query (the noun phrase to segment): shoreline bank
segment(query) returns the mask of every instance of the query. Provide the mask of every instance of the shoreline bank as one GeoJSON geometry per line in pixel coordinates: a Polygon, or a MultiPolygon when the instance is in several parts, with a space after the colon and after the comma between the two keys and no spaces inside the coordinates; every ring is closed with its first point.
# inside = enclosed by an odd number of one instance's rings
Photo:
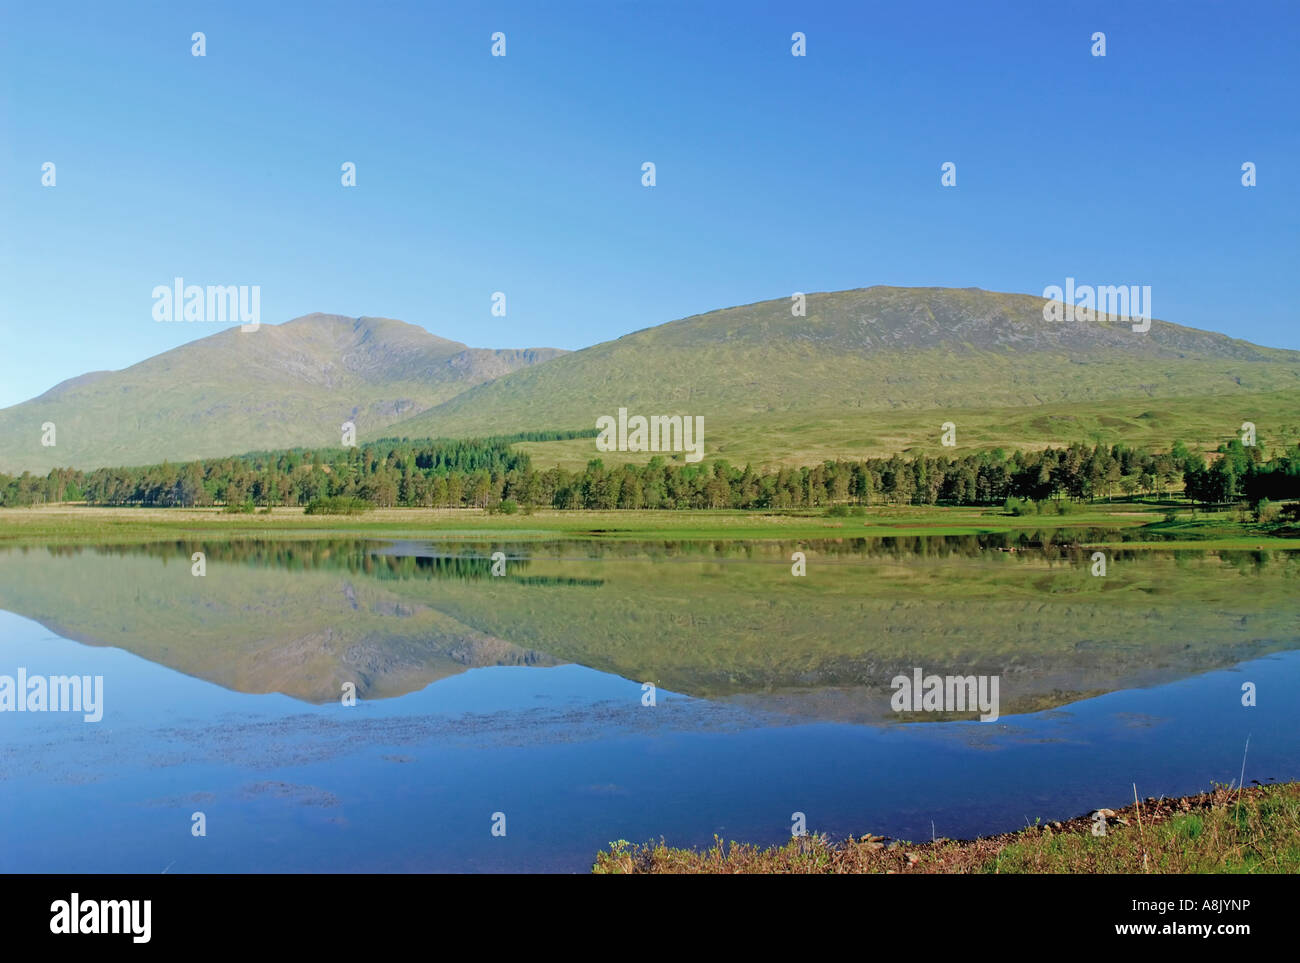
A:
{"type": "Polygon", "coordinates": [[[619,840],[596,856],[593,874],[987,874],[1061,874],[1300,873],[1300,780],[1239,789],[1222,787],[1182,797],[1150,798],[1118,810],[1103,809],[1060,821],[1040,822],[1019,831],[968,840],[941,839],[916,844],[868,834],[836,843],[817,835],[797,837],[781,845],[768,847],[718,840],[708,849],[673,848],[662,842],[638,845],[619,840]]]}

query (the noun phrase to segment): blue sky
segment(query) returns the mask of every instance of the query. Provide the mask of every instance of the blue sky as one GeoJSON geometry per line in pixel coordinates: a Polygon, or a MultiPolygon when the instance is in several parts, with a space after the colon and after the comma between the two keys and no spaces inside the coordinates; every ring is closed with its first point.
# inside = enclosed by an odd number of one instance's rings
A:
{"type": "Polygon", "coordinates": [[[0,35],[0,293],[0,405],[15,404],[83,371],[122,367],[217,330],[213,324],[156,324],[151,289],[181,275],[187,283],[260,285],[263,322],[275,323],[314,311],[398,317],[476,347],[581,347],[689,314],[802,292],[885,284],[958,286],[1039,293],[1050,283],[1151,284],[1155,316],[1271,345],[1300,348],[1293,288],[1299,259],[1297,3],[675,3],[41,3],[4,2],[0,35]],[[493,31],[507,34],[507,57],[489,56],[493,31]],[[492,292],[507,293],[507,317],[490,316],[492,292]],[[957,164],[957,187],[940,186],[940,164],[957,164]],[[790,56],[792,32],[807,34],[807,57],[790,56]],[[357,187],[340,186],[342,162],[357,164],[357,187]],[[1091,34],[1106,32],[1107,57],[1090,56],[1091,34]],[[1257,164],[1258,187],[1240,185],[1244,161],[1257,164]],[[192,57],[190,35],[206,32],[207,57],[192,57]],[[657,164],[657,186],[641,186],[642,162],[657,164]],[[57,186],[41,186],[43,162],[56,163],[57,186]]]}

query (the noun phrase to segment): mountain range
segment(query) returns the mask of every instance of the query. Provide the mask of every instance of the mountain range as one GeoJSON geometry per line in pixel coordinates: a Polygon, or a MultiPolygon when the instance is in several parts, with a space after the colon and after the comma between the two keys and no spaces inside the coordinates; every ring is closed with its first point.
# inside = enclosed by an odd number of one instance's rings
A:
{"type": "MultiPolygon", "coordinates": [[[[960,447],[994,443],[1026,448],[1078,440],[1168,440],[1179,432],[1205,444],[1230,436],[1244,419],[1258,422],[1262,436],[1275,440],[1294,432],[1300,405],[1300,351],[1264,347],[1217,333],[1155,320],[1147,333],[1134,332],[1128,320],[1101,315],[1085,321],[1045,321],[1042,297],[969,289],[877,287],[808,295],[802,316],[783,298],[715,311],[644,329],[579,351],[473,349],[396,320],[315,314],[245,333],[232,327],[117,372],[96,372],[65,381],[36,399],[0,411],[0,471],[136,464],[295,446],[338,446],[343,421],[355,422],[358,438],[486,436],[558,429],[592,429],[599,417],[627,408],[630,414],[703,416],[707,455],[775,464],[939,445],[940,422],[955,421],[960,447]],[[41,447],[41,425],[55,422],[57,444],[41,447]]],[[[530,445],[546,464],[595,457],[594,444],[588,439],[530,445]]]]}

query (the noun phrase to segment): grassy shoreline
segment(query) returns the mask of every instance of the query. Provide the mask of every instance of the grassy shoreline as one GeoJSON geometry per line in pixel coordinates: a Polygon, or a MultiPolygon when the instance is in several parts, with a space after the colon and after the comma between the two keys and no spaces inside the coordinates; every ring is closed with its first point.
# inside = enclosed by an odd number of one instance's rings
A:
{"type": "Polygon", "coordinates": [[[868,835],[833,843],[820,836],[797,837],[780,846],[764,847],[718,840],[707,850],[675,848],[657,842],[638,846],[620,840],[598,855],[591,871],[598,874],[808,873],[817,874],[1058,874],[1300,873],[1300,781],[1239,789],[1222,788],[1177,798],[1150,798],[1120,810],[1102,810],[1060,822],[1040,823],[1017,832],[963,841],[941,839],[919,845],[868,835]],[[1103,818],[1107,828],[1104,835],[1093,835],[1103,818]]]}
{"type": "Polygon", "coordinates": [[[1162,509],[1148,504],[1085,505],[1066,516],[1014,516],[996,508],[940,507],[873,507],[859,517],[830,517],[815,509],[764,513],[738,510],[638,511],[541,510],[529,515],[490,514],[478,509],[379,509],[357,516],[306,515],[301,508],[277,508],[271,514],[238,515],[210,508],[99,508],[75,504],[0,509],[0,545],[128,543],[175,539],[323,538],[345,536],[414,539],[476,540],[506,538],[517,540],[615,539],[806,539],[978,535],[1014,532],[1107,529],[1099,538],[1095,531],[1081,544],[1133,548],[1174,548],[1277,549],[1300,548],[1300,539],[1271,533],[1231,519],[1229,514],[1165,523],[1162,509]],[[1135,529],[1152,532],[1149,540],[1138,537],[1135,529]]]}

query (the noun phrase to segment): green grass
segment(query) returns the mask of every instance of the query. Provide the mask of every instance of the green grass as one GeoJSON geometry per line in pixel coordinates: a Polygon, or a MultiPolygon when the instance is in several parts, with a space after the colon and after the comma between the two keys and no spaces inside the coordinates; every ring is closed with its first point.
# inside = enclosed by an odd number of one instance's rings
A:
{"type": "MultiPolygon", "coordinates": [[[[706,419],[706,458],[723,458],[736,465],[799,466],[830,460],[889,457],[898,452],[942,456],[999,448],[1007,451],[1065,447],[1074,442],[1116,444],[1165,452],[1174,440],[1181,440],[1196,450],[1211,451],[1236,436],[1243,420],[1255,422],[1262,443],[1273,449],[1300,442],[1300,390],[1264,392],[1249,397],[1211,396],[1159,399],[1140,397],[1091,402],[972,408],[964,404],[926,410],[876,410],[833,407],[786,412],[755,412],[739,417],[724,412],[706,419]],[[940,446],[940,425],[947,420],[957,425],[956,448],[940,446]]],[[[542,468],[558,466],[575,471],[597,456],[608,465],[647,462],[649,454],[596,451],[593,438],[563,441],[521,443],[516,446],[542,468]]]]}
{"type": "Polygon", "coordinates": [[[747,873],[1132,874],[1292,874],[1300,872],[1300,783],[1295,782],[1237,791],[1224,788],[1179,799],[1150,799],[1107,816],[1105,835],[1093,835],[1094,818],[1085,816],[1062,823],[1041,824],[1014,834],[969,841],[942,840],[916,845],[869,835],[835,844],[820,836],[802,837],[772,848],[720,841],[707,850],[672,848],[661,842],[637,846],[620,839],[598,855],[592,871],[599,874],[658,873],[747,873]]]}
{"type": "Polygon", "coordinates": [[[480,510],[378,509],[361,516],[306,515],[302,508],[278,508],[269,514],[231,515],[216,509],[93,508],[76,505],[0,509],[0,544],[140,543],[200,533],[204,538],[324,538],[345,535],[412,538],[473,539],[486,536],[528,540],[611,540],[661,537],[700,540],[727,538],[761,539],[965,535],[1030,530],[1108,529],[1089,538],[1089,544],[1163,547],[1296,548],[1298,540],[1238,522],[1231,512],[1191,519],[1190,506],[1179,511],[1189,519],[1172,525],[1162,523],[1165,504],[1140,501],[1082,504],[1067,516],[1011,516],[998,507],[872,506],[862,516],[834,517],[819,509],[763,513],[732,510],[658,511],[573,511],[539,510],[530,514],[490,514],[480,510]],[[1142,542],[1135,530],[1141,527],[1153,536],[1142,542]]]}
{"type": "MultiPolygon", "coordinates": [[[[940,425],[956,422],[958,446],[1032,449],[1076,441],[1168,445],[1173,438],[1212,447],[1253,420],[1266,444],[1274,444],[1299,421],[1300,353],[1258,347],[1220,335],[1156,321],[1148,335],[1136,337],[1125,323],[1103,317],[1079,326],[1045,323],[1041,297],[965,289],[876,287],[809,295],[807,317],[792,317],[788,298],[715,311],[639,331],[482,384],[392,428],[393,433],[483,435],[511,429],[592,428],[597,418],[627,407],[630,414],[687,414],[704,418],[706,455],[754,465],[801,464],[839,456],[886,455],[915,446],[939,453],[940,425]]],[[[543,464],[582,465],[597,451],[591,442],[526,447],[543,464]]]]}

